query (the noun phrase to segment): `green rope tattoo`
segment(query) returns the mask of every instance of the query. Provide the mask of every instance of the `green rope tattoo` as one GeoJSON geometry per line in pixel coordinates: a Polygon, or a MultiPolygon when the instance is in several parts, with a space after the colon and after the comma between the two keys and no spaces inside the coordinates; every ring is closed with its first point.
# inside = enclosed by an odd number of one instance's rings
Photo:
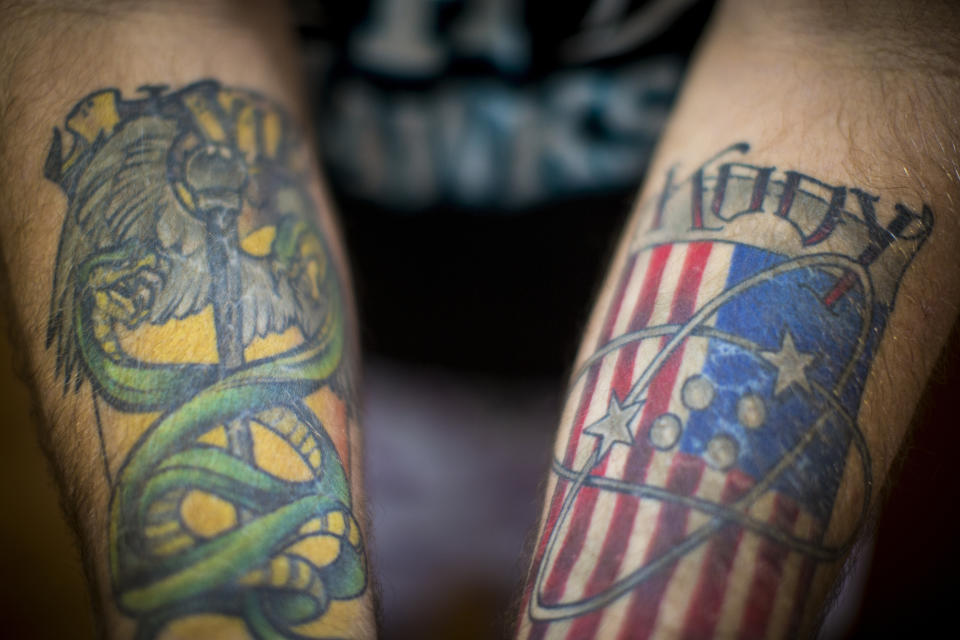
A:
{"type": "Polygon", "coordinates": [[[122,612],[137,619],[139,638],[153,638],[178,617],[212,613],[241,618],[255,638],[301,638],[296,626],[320,620],[334,600],[357,599],[366,588],[366,568],[359,527],[352,512],[348,480],[334,441],[303,399],[326,386],[345,394],[344,325],[338,280],[318,230],[308,220],[313,209],[294,168],[298,150],[283,113],[260,96],[206,81],[172,92],[149,86],[143,99],[122,100],[116,90],[99,91],[81,101],[65,121],[74,146],[65,154],[58,129],[54,134],[45,174],[62,187],[70,200],[58,252],[47,342],[54,350],[66,391],[89,379],[96,397],[124,413],[161,412],[127,454],[112,483],[109,523],[110,570],[115,597],[122,612]],[[163,364],[141,360],[123,351],[119,332],[194,316],[212,305],[218,363],[163,364]],[[305,462],[311,478],[294,481],[273,475],[256,464],[251,424],[271,431],[305,462]],[[232,505],[236,522],[213,535],[200,534],[183,521],[182,504],[191,492],[201,492],[232,505]],[[300,329],[304,341],[277,354],[247,362],[244,349],[255,339],[294,328],[300,329]],[[239,227],[273,229],[267,255],[253,255],[242,249],[239,227]],[[291,548],[317,536],[335,540],[336,556],[321,562],[291,548]],[[200,438],[218,427],[227,434],[224,447],[200,438]]]}

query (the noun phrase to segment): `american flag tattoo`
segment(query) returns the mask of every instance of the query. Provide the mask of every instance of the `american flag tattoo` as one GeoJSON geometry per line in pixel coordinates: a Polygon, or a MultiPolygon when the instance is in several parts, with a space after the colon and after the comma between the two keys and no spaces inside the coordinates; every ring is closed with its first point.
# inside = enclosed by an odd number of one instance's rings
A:
{"type": "Polygon", "coordinates": [[[930,208],[881,207],[878,198],[860,189],[831,185],[805,174],[742,162],[750,147],[741,142],[727,148],[679,181],[671,169],[661,194],[647,205],[602,320],[589,339],[594,352],[572,377],[563,420],[570,436],[557,447],[543,528],[534,555],[518,636],[524,640],[604,638],[691,637],[779,637],[795,634],[819,564],[840,559],[853,543],[858,526],[838,525],[831,518],[841,485],[857,500],[861,524],[866,516],[872,492],[870,454],[857,420],[862,390],[902,276],[933,227],[930,208]]]}

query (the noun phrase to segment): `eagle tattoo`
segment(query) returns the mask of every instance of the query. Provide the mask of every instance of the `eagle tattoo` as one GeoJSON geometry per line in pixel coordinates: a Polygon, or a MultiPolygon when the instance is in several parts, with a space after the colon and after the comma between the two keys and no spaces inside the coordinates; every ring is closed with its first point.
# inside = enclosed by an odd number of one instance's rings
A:
{"type": "MultiPolygon", "coordinates": [[[[353,514],[344,456],[349,453],[347,365],[339,280],[322,235],[314,223],[315,207],[303,183],[309,160],[284,111],[262,96],[207,80],[173,91],[161,86],[141,87],[142,98],[124,99],[115,88],[98,91],[81,100],[64,121],[71,148],[55,128],[44,172],[68,197],[54,272],[47,337],[66,394],[90,383],[111,498],[108,529],[112,591],[121,612],[137,621],[137,638],[154,638],[191,616],[216,615],[241,621],[255,638],[326,637],[341,632],[343,614],[329,609],[333,600],[354,601],[366,591],[366,564],[360,528],[353,514]],[[189,349],[174,363],[137,355],[122,338],[152,326],[167,326],[211,311],[217,359],[191,362],[189,349]],[[112,467],[103,436],[124,427],[119,419],[101,425],[100,401],[122,414],[149,414],[152,422],[112,467]]],[[[147,345],[161,353],[171,345],[147,345]]]]}

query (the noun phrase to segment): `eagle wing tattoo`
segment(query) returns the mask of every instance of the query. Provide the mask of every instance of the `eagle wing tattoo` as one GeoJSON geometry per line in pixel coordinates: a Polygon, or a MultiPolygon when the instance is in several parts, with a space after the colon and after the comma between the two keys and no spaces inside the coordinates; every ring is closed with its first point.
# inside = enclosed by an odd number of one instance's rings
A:
{"type": "MultiPolygon", "coordinates": [[[[89,145],[97,148],[85,165],[50,170],[57,160],[48,160],[48,177],[53,170],[73,191],[62,232],[55,271],[46,344],[57,348],[56,373],[79,388],[84,378],[75,337],[70,328],[80,292],[77,277],[78,268],[92,255],[126,245],[138,248],[141,255],[129,259],[130,276],[118,279],[108,293],[112,300],[129,311],[125,319],[131,328],[144,321],[159,325],[201,312],[211,301],[211,276],[208,264],[208,234],[204,224],[175,191],[177,184],[190,200],[189,185],[175,180],[182,167],[170,167],[178,161],[177,146],[200,136],[182,128],[182,119],[150,115],[133,118],[116,127],[106,140],[102,134],[89,145]],[[139,266],[137,258],[151,252],[157,258],[150,268],[139,266]]],[[[306,287],[283,275],[284,264],[274,255],[256,256],[240,251],[238,257],[244,298],[241,313],[242,339],[245,346],[258,337],[298,326],[306,337],[315,333],[324,302],[306,287]]],[[[238,191],[259,191],[261,210],[276,221],[287,215],[305,216],[308,203],[293,182],[271,174],[270,193],[262,193],[266,180],[248,180],[238,191]]],[[[231,151],[235,161],[232,168],[241,173],[255,173],[227,143],[207,148],[231,151]]],[[[230,182],[232,175],[203,175],[202,180],[230,182]]],[[[62,154],[58,132],[50,156],[62,154]]],[[[240,193],[241,198],[249,199],[248,193],[240,193]]]]}

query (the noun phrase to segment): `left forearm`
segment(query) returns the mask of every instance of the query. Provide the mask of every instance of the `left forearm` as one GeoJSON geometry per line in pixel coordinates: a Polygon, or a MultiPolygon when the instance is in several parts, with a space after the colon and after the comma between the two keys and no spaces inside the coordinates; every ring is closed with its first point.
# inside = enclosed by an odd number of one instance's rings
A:
{"type": "Polygon", "coordinates": [[[357,354],[349,285],[342,253],[304,126],[286,24],[272,3],[196,2],[42,3],[0,10],[0,211],[0,234],[12,321],[18,331],[41,417],[41,434],[60,480],[66,509],[74,516],[105,638],[373,637],[372,598],[365,553],[356,370],[357,354]]]}

